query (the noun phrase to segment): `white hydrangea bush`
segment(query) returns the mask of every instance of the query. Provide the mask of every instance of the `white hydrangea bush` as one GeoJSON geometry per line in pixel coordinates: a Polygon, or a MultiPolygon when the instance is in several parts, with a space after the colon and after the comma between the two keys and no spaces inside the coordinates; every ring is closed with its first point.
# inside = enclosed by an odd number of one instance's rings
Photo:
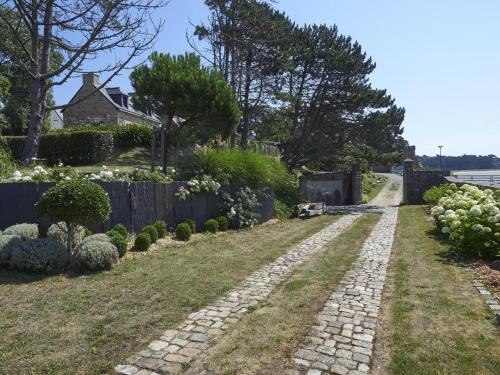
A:
{"type": "Polygon", "coordinates": [[[247,227],[253,227],[257,222],[257,216],[253,210],[259,205],[257,195],[253,190],[248,187],[243,187],[232,195],[225,193],[222,194],[222,202],[221,209],[223,214],[228,218],[232,228],[237,229],[247,227]]]}
{"type": "Polygon", "coordinates": [[[466,185],[461,186],[457,191],[448,190],[445,195],[439,200],[438,205],[431,209],[431,214],[439,230],[452,241],[459,251],[469,256],[491,259],[499,258],[500,254],[500,201],[495,198],[495,194],[491,189],[481,190],[476,186],[466,185]]]}
{"type": "Polygon", "coordinates": [[[193,178],[189,180],[186,187],[180,187],[178,191],[175,195],[179,201],[184,201],[188,199],[191,195],[205,192],[209,193],[210,192],[214,193],[217,195],[221,187],[220,183],[209,175],[203,175],[199,178],[193,178]]]}

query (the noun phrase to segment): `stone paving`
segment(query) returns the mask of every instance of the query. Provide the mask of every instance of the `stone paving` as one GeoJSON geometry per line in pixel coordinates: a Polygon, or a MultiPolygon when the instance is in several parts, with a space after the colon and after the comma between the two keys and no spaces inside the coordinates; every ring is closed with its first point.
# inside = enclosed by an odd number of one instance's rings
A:
{"type": "MultiPolygon", "coordinates": [[[[126,364],[116,366],[114,370],[117,374],[130,375],[176,374],[188,367],[188,363],[199,357],[208,347],[212,340],[223,333],[229,325],[238,321],[247,311],[269,295],[276,285],[290,276],[294,268],[307,260],[329,242],[335,238],[354,222],[363,213],[362,209],[343,216],[329,226],[303,241],[286,254],[255,272],[241,284],[211,305],[191,314],[184,322],[175,329],[165,331],[159,339],[150,343],[147,349],[142,351],[128,359],[126,364]]],[[[378,288],[379,284],[375,283],[374,288],[378,288]]],[[[372,267],[370,262],[366,267],[372,267]]],[[[360,333],[355,331],[356,336],[360,333]]]]}
{"type": "Polygon", "coordinates": [[[306,338],[294,356],[295,368],[291,373],[296,374],[319,375],[329,374],[352,375],[361,375],[369,373],[375,331],[386,274],[393,243],[398,211],[398,207],[385,207],[381,218],[364,244],[360,256],[351,269],[346,274],[337,289],[331,296],[317,316],[317,321],[306,338]]]}

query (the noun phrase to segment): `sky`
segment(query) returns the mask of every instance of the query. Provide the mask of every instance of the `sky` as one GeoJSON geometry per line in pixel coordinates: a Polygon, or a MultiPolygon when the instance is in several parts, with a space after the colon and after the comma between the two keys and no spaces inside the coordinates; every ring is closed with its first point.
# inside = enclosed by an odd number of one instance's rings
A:
{"type": "MultiPolygon", "coordinates": [[[[361,44],[366,52],[378,65],[370,78],[374,87],[386,89],[396,100],[396,104],[405,108],[404,137],[417,148],[417,154],[434,155],[438,153],[438,146],[443,145],[443,155],[479,154],[495,154],[500,157],[500,0],[280,0],[274,6],[283,11],[298,24],[336,24],[342,34],[349,35],[361,44]]],[[[154,47],[156,51],[174,54],[180,54],[191,50],[184,35],[192,32],[191,24],[206,20],[208,12],[203,0],[170,0],[169,5],[155,14],[165,20],[165,26],[154,47]]],[[[77,77],[54,90],[55,98],[58,105],[67,102],[80,86],[81,78],[77,77]]],[[[125,72],[115,79],[108,86],[119,86],[130,92],[129,72],[125,72]]]]}

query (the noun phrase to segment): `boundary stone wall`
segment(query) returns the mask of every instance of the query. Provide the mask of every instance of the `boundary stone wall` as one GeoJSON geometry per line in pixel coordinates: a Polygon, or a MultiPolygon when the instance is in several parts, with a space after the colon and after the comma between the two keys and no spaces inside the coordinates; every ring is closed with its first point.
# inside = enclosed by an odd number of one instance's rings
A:
{"type": "Polygon", "coordinates": [[[440,184],[446,181],[444,177],[450,176],[450,170],[436,171],[414,171],[414,161],[409,159],[404,161],[403,184],[403,203],[412,205],[424,203],[423,196],[426,190],[432,187],[440,184]]]}

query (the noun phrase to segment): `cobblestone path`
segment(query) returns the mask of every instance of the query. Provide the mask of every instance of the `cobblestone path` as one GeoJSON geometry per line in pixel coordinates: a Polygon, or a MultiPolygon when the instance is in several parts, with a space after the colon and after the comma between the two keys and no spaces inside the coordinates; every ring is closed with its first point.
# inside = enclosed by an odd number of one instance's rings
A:
{"type": "Polygon", "coordinates": [[[340,218],[329,226],[303,241],[286,254],[255,272],[241,284],[211,305],[191,314],[184,322],[175,329],[165,331],[159,339],[150,343],[147,349],[142,351],[128,359],[126,364],[116,366],[114,370],[117,374],[130,375],[175,374],[181,372],[190,362],[198,357],[208,348],[210,341],[222,334],[229,325],[239,320],[247,311],[269,295],[275,286],[290,276],[294,268],[307,260],[329,242],[335,238],[354,222],[363,212],[355,211],[340,218]]]}
{"type": "Polygon", "coordinates": [[[292,374],[322,375],[329,374],[352,375],[361,375],[368,374],[376,325],[387,268],[392,249],[397,218],[398,207],[385,207],[381,218],[364,244],[360,256],[350,271],[347,272],[337,289],[331,296],[317,316],[317,322],[311,329],[310,333],[297,351],[294,359],[296,367],[292,374]]]}

